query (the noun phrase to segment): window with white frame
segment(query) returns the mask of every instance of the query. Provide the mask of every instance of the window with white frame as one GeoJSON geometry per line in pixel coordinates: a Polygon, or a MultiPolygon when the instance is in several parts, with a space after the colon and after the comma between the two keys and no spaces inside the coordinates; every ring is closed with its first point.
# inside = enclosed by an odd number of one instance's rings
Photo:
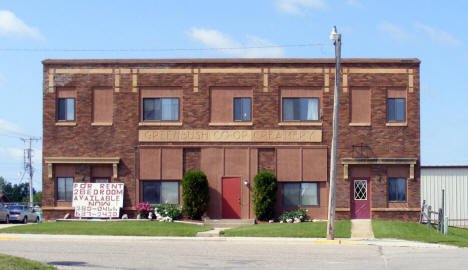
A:
{"type": "Polygon", "coordinates": [[[179,121],[179,98],[143,98],[143,121],[179,121]]]}
{"type": "Polygon", "coordinates": [[[282,98],[282,121],[319,121],[319,98],[282,98]]]}

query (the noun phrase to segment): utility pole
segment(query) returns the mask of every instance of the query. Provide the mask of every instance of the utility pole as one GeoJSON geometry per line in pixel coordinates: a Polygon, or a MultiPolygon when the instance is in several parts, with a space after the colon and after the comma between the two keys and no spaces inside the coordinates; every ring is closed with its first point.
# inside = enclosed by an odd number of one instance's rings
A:
{"type": "Polygon", "coordinates": [[[333,116],[333,130],[331,150],[330,165],[330,177],[329,198],[328,211],[327,234],[327,239],[332,240],[334,239],[335,229],[336,191],[336,179],[337,157],[337,141],[338,133],[339,111],[339,104],[340,84],[341,74],[340,70],[341,58],[341,34],[338,34],[336,30],[336,26],[334,26],[330,35],[330,39],[334,41],[335,49],[336,66],[335,79],[334,93],[333,116]]]}
{"type": "Polygon", "coordinates": [[[29,174],[30,179],[29,180],[29,206],[32,207],[34,202],[33,197],[33,178],[32,157],[32,146],[31,148],[32,141],[37,141],[41,139],[42,138],[28,136],[27,138],[22,138],[21,140],[29,145],[27,149],[25,149],[24,166],[26,171],[27,170],[29,174]]]}

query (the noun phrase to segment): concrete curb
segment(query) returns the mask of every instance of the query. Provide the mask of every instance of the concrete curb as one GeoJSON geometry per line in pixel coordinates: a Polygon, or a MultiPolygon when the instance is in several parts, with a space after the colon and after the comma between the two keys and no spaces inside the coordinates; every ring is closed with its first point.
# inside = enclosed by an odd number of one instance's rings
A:
{"type": "Polygon", "coordinates": [[[12,241],[17,240],[26,240],[30,241],[47,239],[53,241],[59,241],[63,240],[72,241],[79,241],[83,240],[94,241],[142,241],[175,241],[179,240],[184,241],[218,241],[222,242],[231,241],[251,241],[274,242],[301,242],[313,244],[357,245],[369,245],[387,247],[403,247],[426,248],[440,248],[451,249],[460,247],[446,245],[394,239],[369,239],[365,240],[343,239],[329,240],[321,238],[302,238],[280,237],[198,237],[164,236],[116,236],[94,235],[62,235],[40,234],[16,234],[0,233],[0,241],[4,240],[8,240],[12,241]]]}

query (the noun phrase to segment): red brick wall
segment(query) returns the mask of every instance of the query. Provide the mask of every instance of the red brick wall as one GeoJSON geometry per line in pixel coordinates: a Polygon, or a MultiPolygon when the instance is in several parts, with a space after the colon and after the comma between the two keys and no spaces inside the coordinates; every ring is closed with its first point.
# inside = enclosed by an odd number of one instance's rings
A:
{"type": "MultiPolygon", "coordinates": [[[[334,74],[330,73],[329,79],[330,91],[323,93],[321,104],[322,126],[277,126],[281,116],[280,107],[280,88],[309,87],[324,87],[324,74],[296,74],[292,73],[276,74],[269,74],[269,92],[263,92],[263,74],[200,74],[198,92],[193,92],[193,74],[138,74],[138,87],[153,86],[183,90],[182,126],[150,127],[142,127],[138,125],[140,117],[139,92],[132,92],[132,74],[120,74],[120,92],[113,92],[113,126],[91,126],[92,118],[92,89],[96,87],[114,87],[114,74],[55,74],[54,84],[57,89],[63,87],[76,89],[76,126],[67,127],[55,125],[56,92],[48,93],[49,68],[235,68],[271,68],[275,67],[310,68],[334,68],[332,63],[182,63],[143,63],[136,64],[119,62],[74,64],[45,62],[44,66],[43,125],[43,157],[120,157],[121,161],[118,167],[119,182],[125,183],[125,207],[130,207],[138,202],[138,190],[136,169],[138,165],[135,149],[143,144],[138,142],[138,129],[287,129],[322,130],[322,143],[304,143],[300,145],[324,145],[329,147],[331,143],[334,74]],[[217,127],[209,126],[210,116],[210,91],[211,87],[242,87],[251,88],[253,92],[253,125],[245,127],[232,126],[228,127],[217,127]]],[[[387,89],[397,87],[408,88],[408,74],[382,74],[376,73],[348,74],[348,88],[346,93],[341,92],[340,111],[340,132],[338,144],[338,159],[358,156],[353,146],[361,143],[368,145],[367,156],[375,158],[392,157],[409,157],[418,159],[418,163],[415,167],[415,179],[408,181],[407,207],[414,208],[420,206],[419,191],[420,128],[419,101],[419,64],[415,62],[375,62],[371,63],[345,62],[342,68],[385,68],[414,69],[414,93],[407,93],[407,126],[397,127],[386,126],[386,101],[387,89]],[[350,126],[350,91],[353,86],[368,87],[371,91],[371,126],[363,127],[350,126]]],[[[385,166],[371,166],[372,208],[387,208],[387,182],[385,166]]],[[[200,168],[200,147],[216,145],[232,145],[237,143],[175,143],[144,143],[146,145],[156,145],[189,146],[195,149],[185,148],[183,157],[184,163],[183,171],[200,168]]],[[[268,143],[256,143],[255,147],[260,148],[258,152],[258,169],[275,172],[276,163],[273,150],[276,144],[268,143]]],[[[337,208],[350,208],[350,192],[349,180],[343,180],[343,167],[339,161],[337,183],[337,208]]],[[[43,164],[43,207],[56,207],[55,194],[55,181],[47,178],[47,164],[43,164]]],[[[416,216],[411,212],[388,212],[384,213],[376,212],[371,214],[374,218],[416,216]]],[[[78,166],[79,181],[89,181],[90,173],[86,166],[78,166]]],[[[349,212],[337,212],[338,217],[345,218],[349,217],[349,212]]],[[[56,216],[50,211],[44,211],[45,218],[56,216]]],[[[299,143],[281,143],[295,145],[299,143]]]]}

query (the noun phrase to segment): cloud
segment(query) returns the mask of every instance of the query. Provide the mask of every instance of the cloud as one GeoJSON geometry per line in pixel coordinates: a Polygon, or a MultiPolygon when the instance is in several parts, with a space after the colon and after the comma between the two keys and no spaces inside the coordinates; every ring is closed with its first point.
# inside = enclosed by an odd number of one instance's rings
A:
{"type": "Polygon", "coordinates": [[[260,48],[261,47],[275,46],[274,44],[264,39],[254,36],[247,36],[247,40],[244,46],[227,35],[217,30],[211,29],[204,29],[193,27],[189,33],[191,37],[201,42],[206,46],[210,48],[214,48],[226,54],[246,58],[275,57],[281,57],[284,53],[282,48],[276,48],[272,47],[268,48],[260,48]],[[258,48],[240,49],[234,49],[237,48],[242,48],[245,47],[258,47],[258,48]]]}
{"type": "Polygon", "coordinates": [[[5,120],[1,119],[0,120],[0,133],[10,133],[21,134],[25,135],[27,132],[26,130],[20,127],[15,124],[5,120]]]}
{"type": "Polygon", "coordinates": [[[358,8],[363,8],[363,5],[357,0],[347,0],[346,3],[350,6],[352,6],[358,8]]]}
{"type": "Polygon", "coordinates": [[[14,161],[23,161],[24,155],[24,150],[19,148],[5,147],[0,147],[0,153],[2,156],[6,156],[10,159],[14,161]]]}
{"type": "Polygon", "coordinates": [[[459,45],[462,43],[461,42],[448,33],[433,27],[417,22],[414,23],[414,28],[425,33],[434,41],[445,44],[454,45],[459,45]]]}
{"type": "Polygon", "coordinates": [[[275,4],[278,11],[285,13],[294,14],[303,14],[303,10],[308,8],[323,9],[325,6],[324,0],[277,0],[275,4]]]}
{"type": "Polygon", "coordinates": [[[37,28],[26,25],[23,21],[16,17],[14,13],[10,11],[6,10],[0,10],[0,36],[15,36],[33,38],[33,39],[42,40],[44,39],[37,28]]]}
{"type": "Polygon", "coordinates": [[[408,33],[402,28],[396,25],[392,24],[388,22],[383,22],[378,25],[378,29],[383,32],[387,34],[393,39],[399,42],[406,41],[409,37],[408,33]]]}

